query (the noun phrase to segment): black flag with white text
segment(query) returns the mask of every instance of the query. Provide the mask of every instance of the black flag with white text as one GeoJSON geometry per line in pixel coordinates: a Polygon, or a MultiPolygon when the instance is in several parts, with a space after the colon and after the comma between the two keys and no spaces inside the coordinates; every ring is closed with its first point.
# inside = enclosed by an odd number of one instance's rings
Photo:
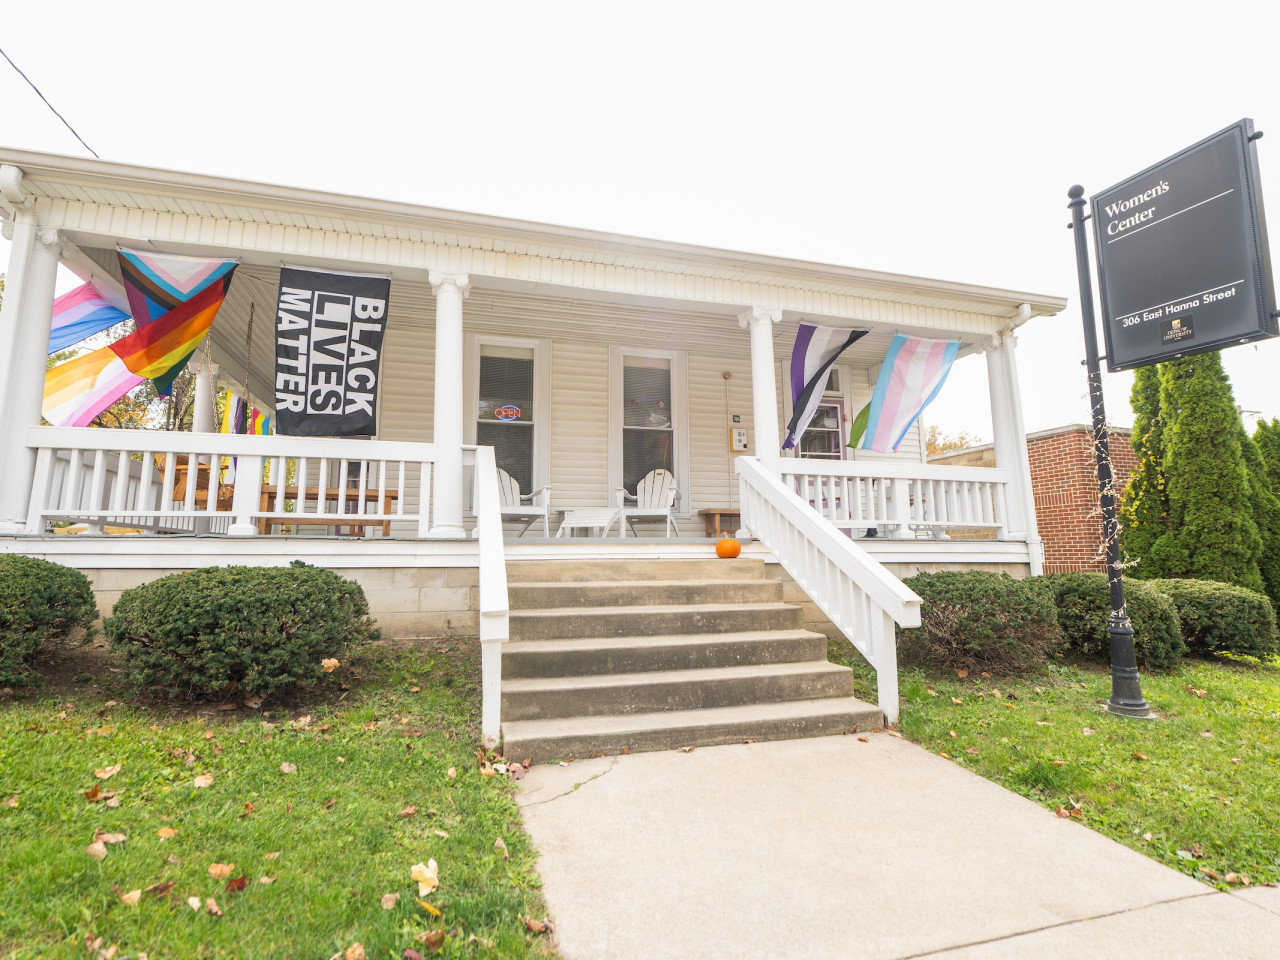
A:
{"type": "Polygon", "coordinates": [[[324,272],[294,267],[281,268],[276,324],[275,425],[277,434],[300,436],[371,436],[377,433],[376,403],[381,354],[389,301],[390,279],[384,276],[324,272]]]}

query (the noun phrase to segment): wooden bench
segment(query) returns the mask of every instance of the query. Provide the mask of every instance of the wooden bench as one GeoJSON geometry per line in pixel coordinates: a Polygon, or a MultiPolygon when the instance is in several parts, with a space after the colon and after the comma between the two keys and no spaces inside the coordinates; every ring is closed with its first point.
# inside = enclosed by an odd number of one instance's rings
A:
{"type": "MultiPolygon", "coordinates": [[[[394,491],[386,491],[381,495],[382,515],[352,514],[349,521],[343,517],[321,516],[305,513],[278,514],[270,517],[261,517],[257,520],[259,533],[265,535],[271,533],[272,528],[288,525],[317,525],[358,529],[363,534],[368,527],[380,527],[384,538],[390,534],[390,510],[399,495],[394,491]]],[[[260,512],[269,512],[279,491],[278,486],[264,485],[261,491],[260,512]]],[[[316,487],[306,487],[304,494],[304,502],[314,504],[320,501],[322,488],[316,487]]],[[[359,489],[348,489],[342,492],[344,504],[354,504],[361,499],[359,489]]],[[[330,501],[337,504],[339,487],[324,487],[323,494],[326,507],[330,501]]],[[[373,489],[364,491],[363,501],[367,504],[377,504],[380,499],[379,490],[373,489]]],[[[297,501],[300,495],[298,486],[286,486],[283,491],[283,498],[297,501]]]]}
{"type": "Polygon", "coordinates": [[[698,514],[704,518],[706,534],[707,537],[719,538],[725,535],[734,535],[741,525],[741,512],[739,508],[717,508],[699,509],[698,514]],[[733,527],[726,529],[723,518],[730,518],[733,522],[733,527]]]}

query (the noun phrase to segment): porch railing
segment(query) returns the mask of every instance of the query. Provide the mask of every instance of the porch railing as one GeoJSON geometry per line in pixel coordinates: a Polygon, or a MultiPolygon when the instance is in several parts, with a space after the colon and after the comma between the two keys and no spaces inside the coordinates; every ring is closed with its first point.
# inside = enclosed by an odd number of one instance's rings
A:
{"type": "Polygon", "coordinates": [[[482,658],[482,737],[486,747],[495,745],[500,737],[502,661],[503,646],[509,638],[509,607],[500,498],[493,447],[465,447],[464,465],[474,464],[474,505],[476,524],[473,534],[479,543],[479,624],[482,658]]]}
{"type": "Polygon", "coordinates": [[[346,439],[35,427],[28,432],[28,444],[38,456],[26,523],[30,533],[41,533],[52,522],[88,523],[91,532],[109,528],[157,533],[226,533],[233,536],[252,536],[289,527],[319,526],[388,535],[392,523],[408,524],[422,537],[430,526],[431,484],[435,450],[431,444],[346,439]]]}
{"type": "Polygon", "coordinates": [[[1008,475],[1003,469],[976,467],[952,467],[894,462],[838,461],[783,458],[781,470],[784,483],[837,528],[856,535],[874,528],[878,535],[893,538],[930,537],[943,540],[956,529],[987,531],[1000,541],[1008,538],[1006,498],[1008,475]]]}
{"type": "Polygon", "coordinates": [[[898,694],[895,623],[909,628],[920,625],[920,598],[792,489],[794,473],[780,481],[751,456],[736,459],[743,525],[770,550],[780,564],[876,670],[879,705],[891,724],[898,718],[898,694]]]}

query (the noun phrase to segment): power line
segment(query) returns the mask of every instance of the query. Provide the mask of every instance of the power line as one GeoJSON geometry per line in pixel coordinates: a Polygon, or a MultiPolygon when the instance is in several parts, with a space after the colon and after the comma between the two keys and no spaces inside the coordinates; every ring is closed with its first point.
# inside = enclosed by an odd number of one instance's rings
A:
{"type": "Polygon", "coordinates": [[[31,87],[40,98],[77,139],[95,158],[100,159],[99,155],[92,149],[69,123],[49,101],[34,83],[13,61],[1,47],[0,54],[31,87]]]}

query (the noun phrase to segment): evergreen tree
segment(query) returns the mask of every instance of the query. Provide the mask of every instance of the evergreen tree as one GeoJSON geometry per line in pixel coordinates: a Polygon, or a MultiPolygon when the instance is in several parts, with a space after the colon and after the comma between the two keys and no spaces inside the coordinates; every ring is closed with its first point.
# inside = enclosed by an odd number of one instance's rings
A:
{"type": "Polygon", "coordinates": [[[1168,575],[1222,581],[1262,592],[1264,584],[1258,566],[1263,544],[1251,514],[1250,481],[1241,447],[1242,431],[1229,384],[1217,352],[1168,361],[1160,366],[1160,405],[1164,426],[1162,449],[1170,527],[1150,548],[1151,565],[1168,575]]]}
{"type": "Polygon", "coordinates": [[[1169,531],[1169,505],[1166,493],[1162,450],[1164,426],[1160,405],[1160,381],[1157,365],[1151,365],[1137,369],[1131,395],[1131,404],[1135,417],[1131,441],[1138,461],[1130,476],[1119,510],[1122,549],[1126,560],[1137,562],[1125,572],[1137,578],[1155,578],[1169,575],[1168,571],[1157,568],[1151,556],[1151,549],[1157,539],[1169,531]]]}
{"type": "Polygon", "coordinates": [[[1253,438],[1259,449],[1273,491],[1280,495],[1280,420],[1273,419],[1269,422],[1260,419],[1256,426],[1253,438]]]}
{"type": "Polygon", "coordinates": [[[1250,505],[1252,516],[1262,540],[1262,552],[1258,563],[1266,594],[1272,601],[1273,605],[1280,607],[1280,499],[1276,496],[1263,458],[1255,441],[1249,437],[1241,425],[1240,432],[1241,447],[1249,479],[1250,505]]]}

